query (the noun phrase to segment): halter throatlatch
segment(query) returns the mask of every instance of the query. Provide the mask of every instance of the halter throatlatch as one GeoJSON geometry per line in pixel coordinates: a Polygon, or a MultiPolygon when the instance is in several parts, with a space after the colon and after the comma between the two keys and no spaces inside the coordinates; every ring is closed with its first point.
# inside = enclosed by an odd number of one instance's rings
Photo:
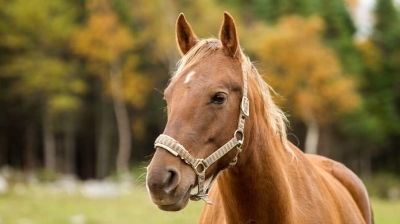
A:
{"type": "Polygon", "coordinates": [[[168,135],[162,134],[155,140],[155,148],[158,147],[163,148],[175,156],[178,156],[193,168],[198,177],[198,193],[190,195],[190,199],[196,201],[202,199],[208,204],[212,204],[208,196],[211,186],[221,170],[218,170],[212,177],[210,182],[207,187],[205,185],[204,187],[206,170],[215,162],[226,154],[231,150],[235,148],[237,149],[236,155],[226,168],[232,167],[236,164],[244,139],[244,130],[245,120],[249,115],[249,101],[247,97],[247,72],[246,67],[242,63],[243,78],[244,82],[243,95],[240,108],[241,108],[239,117],[238,128],[234,133],[232,139],[225,144],[205,159],[199,159],[195,158],[176,140],[168,135]]]}

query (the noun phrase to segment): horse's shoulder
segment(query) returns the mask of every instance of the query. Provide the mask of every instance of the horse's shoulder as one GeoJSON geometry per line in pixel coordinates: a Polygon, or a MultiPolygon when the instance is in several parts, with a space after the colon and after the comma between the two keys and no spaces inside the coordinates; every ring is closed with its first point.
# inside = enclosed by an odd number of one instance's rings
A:
{"type": "Polygon", "coordinates": [[[321,168],[332,176],[342,184],[350,192],[353,197],[357,195],[358,196],[362,196],[359,194],[365,194],[366,190],[362,182],[357,175],[352,172],[351,170],[341,163],[322,156],[317,155],[313,155],[307,154],[307,157],[311,160],[313,164],[320,168],[321,168]]]}
{"type": "MultiPolygon", "coordinates": [[[[345,165],[340,164],[340,163],[325,157],[317,155],[311,154],[305,154],[308,159],[315,165],[330,173],[332,173],[336,164],[339,164],[343,166],[345,165]]],[[[343,168],[347,169],[346,167],[343,168]]]]}
{"type": "Polygon", "coordinates": [[[373,217],[367,191],[359,177],[351,171],[351,170],[341,163],[322,156],[314,155],[307,154],[306,156],[316,165],[324,170],[330,174],[346,188],[358,206],[363,216],[367,223],[373,223],[373,217]]]}
{"type": "Polygon", "coordinates": [[[347,188],[354,188],[362,190],[365,190],[364,186],[362,182],[351,170],[341,163],[322,156],[308,154],[306,155],[314,164],[315,165],[329,173],[336,179],[340,182],[347,188]]]}

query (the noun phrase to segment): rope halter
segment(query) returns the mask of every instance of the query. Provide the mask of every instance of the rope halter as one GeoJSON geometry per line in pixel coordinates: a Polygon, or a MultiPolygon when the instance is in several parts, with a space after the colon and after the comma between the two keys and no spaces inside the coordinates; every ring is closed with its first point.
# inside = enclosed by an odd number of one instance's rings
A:
{"type": "Polygon", "coordinates": [[[198,193],[190,195],[190,199],[197,201],[201,199],[205,201],[208,204],[212,204],[208,196],[211,186],[218,175],[223,169],[231,167],[236,164],[244,139],[244,130],[245,120],[249,115],[249,101],[247,97],[247,72],[246,67],[242,63],[243,78],[244,82],[243,95],[241,102],[239,120],[237,129],[234,133],[232,139],[225,144],[205,159],[199,159],[195,158],[176,140],[168,135],[162,134],[155,140],[155,148],[158,147],[163,148],[175,156],[179,156],[181,159],[192,167],[198,177],[198,193]],[[205,183],[205,178],[206,170],[214,163],[230,151],[236,148],[237,151],[235,156],[228,166],[216,172],[212,177],[210,182],[206,188],[205,183]]]}

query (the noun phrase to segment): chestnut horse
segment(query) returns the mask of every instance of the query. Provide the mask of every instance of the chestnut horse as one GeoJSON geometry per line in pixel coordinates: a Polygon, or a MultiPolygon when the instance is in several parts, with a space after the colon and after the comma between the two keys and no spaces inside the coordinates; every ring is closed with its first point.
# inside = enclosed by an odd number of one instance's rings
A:
{"type": "Polygon", "coordinates": [[[195,200],[201,199],[211,205],[204,206],[199,223],[271,223],[275,224],[290,223],[324,224],[329,223],[373,223],[373,216],[367,192],[361,180],[351,171],[343,165],[327,158],[315,155],[306,155],[286,139],[286,118],[283,112],[273,103],[269,88],[250,61],[241,50],[233,18],[226,12],[218,39],[214,38],[200,40],[196,36],[182,13],[179,17],[176,26],[176,34],[178,47],[183,57],[164,94],[167,105],[168,120],[163,134],[158,137],[155,143],[156,152],[148,167],[147,186],[151,199],[160,209],[167,211],[177,211],[183,209],[190,199],[195,200]],[[215,184],[210,188],[215,179],[215,184]]]}

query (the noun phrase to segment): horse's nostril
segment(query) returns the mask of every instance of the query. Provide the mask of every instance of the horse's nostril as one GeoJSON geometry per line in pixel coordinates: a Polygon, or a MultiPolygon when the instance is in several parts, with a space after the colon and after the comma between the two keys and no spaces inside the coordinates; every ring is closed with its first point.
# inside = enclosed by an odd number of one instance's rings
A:
{"type": "Polygon", "coordinates": [[[176,188],[180,181],[180,175],[177,169],[171,167],[167,169],[168,171],[168,177],[165,184],[165,188],[164,189],[166,193],[168,193],[176,188]]]}

